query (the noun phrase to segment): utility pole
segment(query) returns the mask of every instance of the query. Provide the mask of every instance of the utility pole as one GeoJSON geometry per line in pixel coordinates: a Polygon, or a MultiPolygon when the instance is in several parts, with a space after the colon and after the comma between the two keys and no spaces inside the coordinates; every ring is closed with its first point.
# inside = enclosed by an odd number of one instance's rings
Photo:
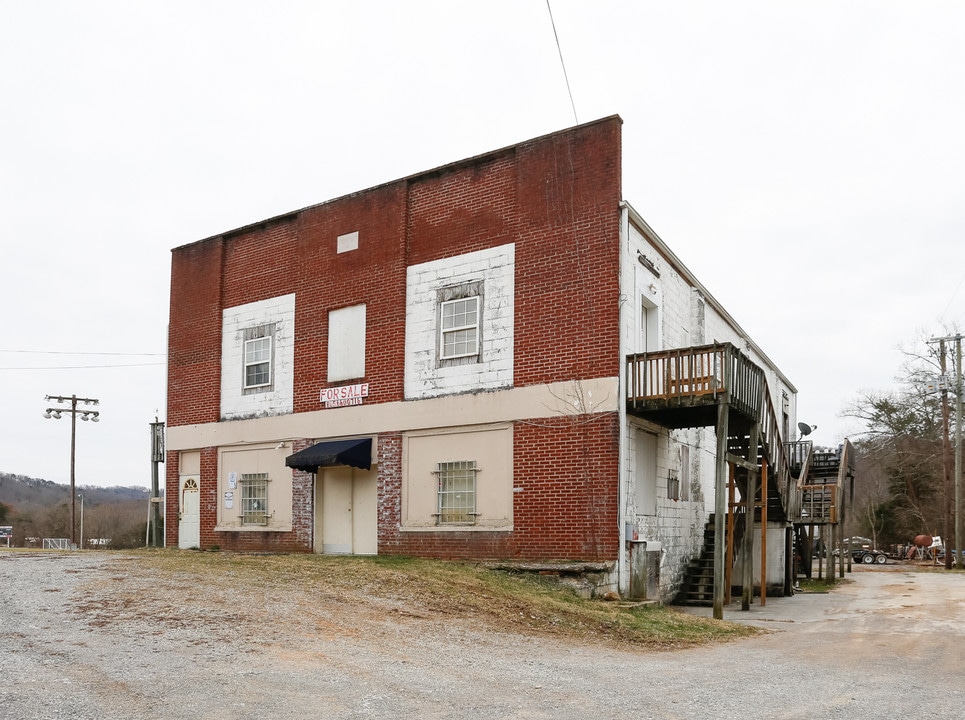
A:
{"type": "Polygon", "coordinates": [[[85,421],[90,420],[94,422],[99,422],[99,411],[78,408],[78,402],[87,405],[98,405],[100,400],[91,398],[80,398],[75,395],[69,396],[54,396],[48,395],[44,397],[47,402],[64,403],[70,403],[70,407],[48,407],[43,416],[48,419],[60,419],[63,413],[69,413],[71,417],[70,485],[71,499],[71,544],[76,545],[77,538],[76,533],[76,507],[75,474],[76,433],[76,423],[77,415],[81,413],[81,419],[85,421]]]}
{"type": "MultiPolygon", "coordinates": [[[[956,437],[955,460],[955,544],[957,552],[957,564],[960,569],[965,568],[965,547],[963,547],[962,489],[962,426],[963,404],[962,363],[962,335],[958,333],[955,337],[956,345],[956,375],[955,379],[956,395],[956,437]]],[[[946,555],[948,549],[946,540],[946,555]]]]}
{"type": "MultiPolygon", "coordinates": [[[[962,435],[963,401],[962,334],[933,339],[931,342],[939,342],[943,375],[945,367],[945,342],[954,340],[955,346],[954,385],[956,418],[955,425],[954,485],[954,548],[957,552],[957,564],[959,568],[965,568],[965,549],[963,543],[962,491],[962,435]]],[[[948,561],[949,552],[951,543],[947,531],[944,540],[946,552],[946,567],[951,567],[948,561]]]]}
{"type": "Polygon", "coordinates": [[[149,541],[149,546],[158,548],[163,546],[160,512],[159,481],[159,473],[158,464],[164,462],[164,431],[165,423],[161,422],[155,416],[155,422],[151,423],[152,473],[152,484],[149,541]]]}
{"type": "MultiPolygon", "coordinates": [[[[943,425],[942,438],[942,456],[944,507],[943,536],[947,542],[953,529],[953,517],[952,513],[953,495],[952,470],[951,466],[952,456],[949,436],[950,412],[948,397],[947,369],[946,340],[940,338],[939,343],[940,369],[942,379],[940,383],[942,420],[943,425]]],[[[951,569],[952,565],[951,553],[945,552],[945,569],[951,569]]]]}

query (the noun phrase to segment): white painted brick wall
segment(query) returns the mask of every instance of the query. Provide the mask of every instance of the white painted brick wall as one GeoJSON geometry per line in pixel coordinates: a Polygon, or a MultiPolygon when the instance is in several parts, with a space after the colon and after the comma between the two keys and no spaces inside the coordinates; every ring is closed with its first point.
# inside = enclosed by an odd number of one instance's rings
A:
{"type": "Polygon", "coordinates": [[[294,337],[295,294],[283,296],[225,309],[223,313],[222,340],[221,413],[222,419],[236,419],[293,413],[294,337]],[[243,394],[243,364],[244,330],[273,322],[275,329],[273,352],[273,390],[247,395],[243,394]]]}
{"type": "MultiPolygon", "coordinates": [[[[672,431],[650,426],[658,435],[657,480],[657,512],[655,516],[637,515],[634,500],[633,485],[635,481],[635,421],[630,420],[623,438],[628,442],[626,469],[630,485],[626,501],[626,518],[637,525],[639,537],[658,540],[662,543],[661,566],[661,598],[670,601],[676,592],[688,561],[698,554],[703,543],[704,525],[714,506],[716,436],[713,428],[672,431]],[[689,444],[691,459],[691,487],[689,499],[676,502],[667,498],[667,475],[672,469],[680,473],[680,444],[689,444]]],[[[621,330],[627,352],[641,351],[641,297],[656,305],[659,322],[659,350],[720,342],[731,342],[764,369],[774,408],[780,416],[782,389],[791,397],[790,418],[792,429],[796,423],[796,398],[765,360],[749,346],[746,341],[709,303],[704,304],[704,327],[697,325],[699,293],[650,244],[642,234],[631,225],[623,263],[622,294],[628,304],[624,313],[624,326],[621,330]],[[659,277],[637,260],[639,252],[655,264],[659,277]]]]}
{"type": "Polygon", "coordinates": [[[405,397],[409,399],[432,397],[455,393],[511,387],[513,383],[515,245],[509,244],[494,248],[412,266],[407,269],[407,297],[405,355],[405,397]],[[438,332],[439,314],[437,291],[443,287],[484,280],[482,323],[482,362],[443,367],[438,366],[438,332]]]}

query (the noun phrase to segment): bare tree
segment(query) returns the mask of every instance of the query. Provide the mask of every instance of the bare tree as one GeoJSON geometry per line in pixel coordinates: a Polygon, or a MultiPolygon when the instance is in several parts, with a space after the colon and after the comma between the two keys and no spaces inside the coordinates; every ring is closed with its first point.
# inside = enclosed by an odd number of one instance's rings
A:
{"type": "Polygon", "coordinates": [[[944,431],[940,396],[932,389],[941,364],[937,348],[922,340],[909,350],[903,350],[905,357],[896,389],[889,392],[865,392],[843,414],[862,420],[866,428],[863,438],[855,443],[861,456],[867,459],[864,471],[858,475],[855,504],[864,532],[889,543],[907,543],[915,534],[932,533],[943,526],[946,497],[943,451],[944,431]]]}

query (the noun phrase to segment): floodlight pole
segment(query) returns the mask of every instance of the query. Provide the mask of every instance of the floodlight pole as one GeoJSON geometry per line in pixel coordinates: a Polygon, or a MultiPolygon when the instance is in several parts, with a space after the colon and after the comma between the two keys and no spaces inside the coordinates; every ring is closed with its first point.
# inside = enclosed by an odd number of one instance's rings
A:
{"type": "Polygon", "coordinates": [[[99,411],[76,408],[79,403],[97,405],[100,400],[92,398],[80,398],[75,395],[67,396],[54,396],[48,395],[44,398],[49,402],[64,403],[70,403],[70,408],[48,407],[43,417],[48,418],[60,419],[62,413],[70,413],[71,417],[70,483],[71,501],[71,535],[70,540],[71,544],[76,546],[76,509],[75,472],[76,436],[76,420],[79,412],[82,419],[97,422],[99,418],[99,411]]]}

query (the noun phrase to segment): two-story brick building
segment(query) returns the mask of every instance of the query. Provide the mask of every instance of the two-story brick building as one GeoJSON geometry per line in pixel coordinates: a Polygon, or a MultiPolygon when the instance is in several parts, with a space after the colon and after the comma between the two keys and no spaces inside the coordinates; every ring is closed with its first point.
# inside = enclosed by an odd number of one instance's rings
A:
{"type": "Polygon", "coordinates": [[[179,247],[173,251],[169,343],[166,544],[188,547],[548,561],[587,560],[605,568],[605,586],[628,592],[647,575],[647,594],[669,599],[678,590],[687,562],[699,551],[721,478],[714,430],[708,430],[700,399],[720,400],[731,389],[725,374],[732,355],[758,369],[784,438],[794,423],[796,390],[621,196],[621,119],[611,117],[451,164],[179,247]],[[685,363],[659,371],[670,384],[656,395],[678,398],[674,408],[644,403],[647,367],[673,349],[696,348],[685,363]]]}

